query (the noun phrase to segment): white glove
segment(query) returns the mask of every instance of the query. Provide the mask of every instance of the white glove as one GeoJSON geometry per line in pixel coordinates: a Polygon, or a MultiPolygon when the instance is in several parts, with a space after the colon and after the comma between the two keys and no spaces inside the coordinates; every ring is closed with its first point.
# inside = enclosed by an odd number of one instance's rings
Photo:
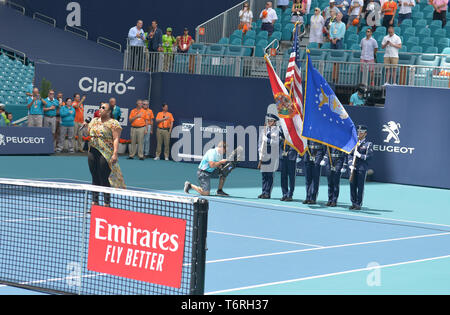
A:
{"type": "Polygon", "coordinates": [[[326,163],[323,159],[320,163],[320,166],[325,166],[326,164],[326,163]]]}
{"type": "Polygon", "coordinates": [[[341,168],[341,172],[343,175],[346,171],[346,168],[342,167],[344,168],[341,168]]]}
{"type": "Polygon", "coordinates": [[[356,168],[353,166],[351,166],[349,167],[350,171],[352,171],[356,168]]]}
{"type": "Polygon", "coordinates": [[[361,158],[361,153],[360,153],[357,151],[355,151],[355,154],[357,158],[361,158]]]}

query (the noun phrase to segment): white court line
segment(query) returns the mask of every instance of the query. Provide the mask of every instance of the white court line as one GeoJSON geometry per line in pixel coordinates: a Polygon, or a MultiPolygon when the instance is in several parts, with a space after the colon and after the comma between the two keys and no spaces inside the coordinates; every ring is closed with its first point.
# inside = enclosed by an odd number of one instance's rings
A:
{"type": "Polygon", "coordinates": [[[299,282],[307,280],[323,278],[352,273],[363,271],[371,271],[371,270],[398,266],[436,260],[450,258],[450,255],[444,255],[446,256],[441,256],[422,259],[418,260],[408,261],[390,264],[373,267],[368,267],[350,270],[339,272],[332,273],[313,276],[299,278],[274,282],[249,286],[231,289],[209,292],[205,293],[205,295],[209,295],[226,293],[243,290],[252,289],[270,286],[291,283],[295,282],[299,282]]]}
{"type": "Polygon", "coordinates": [[[269,238],[254,236],[239,234],[223,232],[208,230],[208,233],[218,234],[246,238],[256,239],[275,242],[291,244],[308,246],[318,248],[322,248],[323,246],[316,245],[312,244],[298,242],[282,240],[269,238]]]}
{"type": "Polygon", "coordinates": [[[294,250],[263,254],[245,256],[230,258],[221,259],[206,261],[207,264],[218,263],[242,260],[251,259],[274,256],[292,254],[313,251],[331,249],[349,247],[365,245],[383,243],[415,239],[425,238],[430,237],[434,237],[446,235],[450,235],[450,231],[445,233],[431,234],[415,236],[406,237],[389,239],[354,243],[335,245],[313,248],[294,250]]]}

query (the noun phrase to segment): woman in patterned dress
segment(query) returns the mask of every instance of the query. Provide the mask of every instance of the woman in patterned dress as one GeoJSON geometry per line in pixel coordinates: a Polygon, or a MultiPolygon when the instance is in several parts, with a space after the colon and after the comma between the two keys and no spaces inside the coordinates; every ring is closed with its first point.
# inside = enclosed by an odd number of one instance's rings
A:
{"type": "MultiPolygon", "coordinates": [[[[107,103],[102,103],[99,112],[99,117],[95,118],[89,123],[88,130],[91,139],[89,143],[88,163],[92,178],[92,185],[108,187],[121,188],[126,189],[125,184],[118,162],[118,149],[120,136],[122,129],[118,121],[113,118],[112,113],[114,109],[107,103]]],[[[93,205],[99,205],[99,192],[92,192],[93,205]]],[[[104,205],[110,207],[110,194],[104,193],[104,205]]]]}

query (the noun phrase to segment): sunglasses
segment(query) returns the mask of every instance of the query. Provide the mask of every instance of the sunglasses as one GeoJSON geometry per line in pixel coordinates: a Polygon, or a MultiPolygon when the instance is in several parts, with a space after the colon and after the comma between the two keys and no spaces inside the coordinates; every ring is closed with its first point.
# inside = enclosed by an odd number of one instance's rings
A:
{"type": "Polygon", "coordinates": [[[101,106],[100,109],[106,110],[107,109],[106,106],[101,106]]]}

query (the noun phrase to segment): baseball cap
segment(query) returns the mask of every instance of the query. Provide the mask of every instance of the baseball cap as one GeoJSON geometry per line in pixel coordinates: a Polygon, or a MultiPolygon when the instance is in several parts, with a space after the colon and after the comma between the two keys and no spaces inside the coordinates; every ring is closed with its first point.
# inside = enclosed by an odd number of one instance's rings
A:
{"type": "Polygon", "coordinates": [[[172,28],[170,27],[169,26],[166,30],[166,32],[172,32],[172,28]]]}

